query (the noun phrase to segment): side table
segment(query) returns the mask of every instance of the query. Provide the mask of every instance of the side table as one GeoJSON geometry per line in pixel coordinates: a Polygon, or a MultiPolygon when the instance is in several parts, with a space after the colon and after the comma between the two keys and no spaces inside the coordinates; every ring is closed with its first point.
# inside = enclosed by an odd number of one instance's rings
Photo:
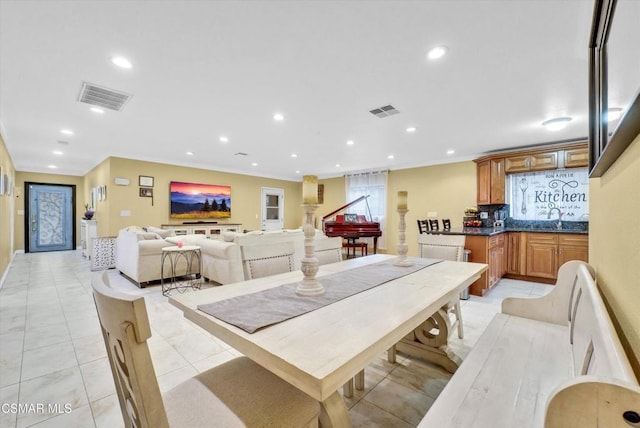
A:
{"type": "Polygon", "coordinates": [[[162,248],[161,268],[161,282],[162,294],[167,297],[173,289],[183,293],[186,288],[200,289],[201,283],[201,253],[200,246],[190,245],[186,245],[181,247],[175,246],[171,246],[162,248]],[[168,262],[167,276],[165,276],[165,263],[168,262]]]}

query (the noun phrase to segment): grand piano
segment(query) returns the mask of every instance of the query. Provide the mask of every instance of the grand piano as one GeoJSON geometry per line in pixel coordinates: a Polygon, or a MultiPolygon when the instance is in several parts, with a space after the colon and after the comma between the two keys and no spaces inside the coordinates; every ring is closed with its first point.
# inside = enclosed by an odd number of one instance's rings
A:
{"type": "Polygon", "coordinates": [[[348,215],[336,215],[334,221],[326,220],[341,211],[364,200],[365,202],[369,195],[359,197],[359,198],[346,204],[322,217],[323,229],[326,236],[333,237],[338,236],[346,239],[353,243],[357,238],[373,237],[374,246],[373,250],[375,255],[377,251],[377,238],[382,235],[379,222],[367,221],[365,214],[352,216],[348,215]]]}

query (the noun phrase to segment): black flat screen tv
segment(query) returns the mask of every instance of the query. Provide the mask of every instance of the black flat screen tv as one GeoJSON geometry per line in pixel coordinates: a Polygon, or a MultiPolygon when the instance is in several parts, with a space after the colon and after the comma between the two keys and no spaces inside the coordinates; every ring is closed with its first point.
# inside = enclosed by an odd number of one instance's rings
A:
{"type": "Polygon", "coordinates": [[[231,186],[215,185],[180,182],[172,182],[170,184],[170,218],[175,219],[197,219],[201,220],[210,219],[227,218],[231,217],[231,186]]]}

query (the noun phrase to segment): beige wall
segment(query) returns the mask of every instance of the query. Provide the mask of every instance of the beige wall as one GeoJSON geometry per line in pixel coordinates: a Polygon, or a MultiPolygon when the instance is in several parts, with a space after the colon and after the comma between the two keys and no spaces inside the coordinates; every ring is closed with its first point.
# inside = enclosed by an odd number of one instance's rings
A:
{"type": "MultiPolygon", "coordinates": [[[[25,246],[25,230],[24,226],[25,216],[24,182],[28,182],[50,184],[55,184],[76,185],[76,218],[80,220],[84,211],[84,207],[82,201],[81,196],[84,190],[83,177],[75,176],[37,173],[21,172],[16,172],[15,219],[15,250],[24,250],[25,246]]],[[[79,245],[80,241],[80,225],[78,220],[76,223],[76,244],[79,245]]]]}
{"type": "Polygon", "coordinates": [[[169,182],[174,181],[227,185],[231,186],[232,209],[231,218],[219,222],[240,223],[246,229],[253,230],[260,229],[261,187],[283,188],[285,193],[285,228],[295,228],[300,226],[302,218],[300,207],[301,199],[301,183],[207,170],[120,158],[109,158],[88,173],[85,181],[87,198],[92,187],[107,185],[107,200],[97,203],[96,219],[98,223],[99,234],[104,236],[116,235],[120,229],[132,225],[144,226],[151,225],[157,226],[170,223],[181,223],[181,221],[170,221],[169,182]],[[138,175],[154,177],[153,198],[139,197],[138,175]],[[115,185],[114,181],[116,177],[129,179],[130,184],[126,186],[115,185]],[[129,211],[131,216],[122,216],[122,211],[129,211]]]}
{"type": "Polygon", "coordinates": [[[590,179],[590,236],[589,261],[596,268],[598,284],[612,313],[616,327],[620,332],[624,345],[633,365],[636,376],[640,378],[640,212],[640,135],[601,179],[590,179]]]}
{"type": "MultiPolygon", "coordinates": [[[[11,260],[15,246],[12,234],[12,223],[15,217],[12,214],[15,208],[15,193],[8,196],[0,196],[0,278],[3,278],[6,271],[11,260]]],[[[7,150],[2,136],[0,134],[0,165],[2,168],[2,173],[12,177],[16,176],[14,166],[7,150]]]]}
{"type": "Polygon", "coordinates": [[[399,217],[396,210],[397,204],[397,192],[405,189],[408,193],[408,207],[409,211],[406,216],[406,241],[409,246],[408,251],[409,256],[417,256],[417,220],[426,218],[428,212],[436,212],[439,219],[449,218],[453,227],[461,227],[465,208],[471,206],[476,206],[476,167],[473,161],[455,163],[393,171],[389,172],[387,204],[388,208],[387,245],[389,253],[395,253],[398,242],[399,217]]]}

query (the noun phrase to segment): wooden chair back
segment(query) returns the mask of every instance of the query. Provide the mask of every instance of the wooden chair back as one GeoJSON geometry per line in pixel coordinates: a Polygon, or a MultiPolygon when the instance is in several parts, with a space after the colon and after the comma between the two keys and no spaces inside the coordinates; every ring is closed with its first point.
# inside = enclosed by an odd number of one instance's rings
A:
{"type": "Polygon", "coordinates": [[[428,219],[429,227],[431,231],[438,230],[440,229],[438,219],[428,219]]]}
{"type": "Polygon", "coordinates": [[[444,219],[442,220],[443,224],[443,229],[446,230],[450,230],[451,228],[451,223],[450,219],[444,219]]]}
{"type": "Polygon", "coordinates": [[[295,246],[293,242],[275,242],[275,243],[260,245],[248,245],[241,248],[244,271],[246,279],[252,279],[264,277],[292,271],[294,264],[294,258],[295,246]]]}
{"type": "Polygon", "coordinates": [[[147,340],[151,334],[144,298],[114,292],[109,286],[108,275],[106,271],[93,277],[92,284],[94,298],[121,409],[126,428],[138,427],[161,428],[169,426],[163,402],[147,344],[147,340]]]}
{"type": "Polygon", "coordinates": [[[426,233],[429,229],[428,221],[426,219],[422,220],[418,219],[417,222],[419,233],[420,234],[426,233]]]}

